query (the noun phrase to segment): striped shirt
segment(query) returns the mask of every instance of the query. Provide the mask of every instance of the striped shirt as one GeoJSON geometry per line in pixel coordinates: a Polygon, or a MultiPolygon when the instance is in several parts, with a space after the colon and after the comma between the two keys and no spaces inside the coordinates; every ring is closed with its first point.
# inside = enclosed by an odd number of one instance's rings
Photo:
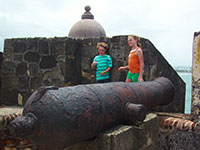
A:
{"type": "Polygon", "coordinates": [[[104,80],[109,78],[109,72],[105,73],[102,77],[101,75],[101,72],[106,70],[107,68],[112,67],[112,60],[110,56],[108,55],[98,55],[94,58],[93,62],[97,62],[96,69],[96,80],[104,80]]]}

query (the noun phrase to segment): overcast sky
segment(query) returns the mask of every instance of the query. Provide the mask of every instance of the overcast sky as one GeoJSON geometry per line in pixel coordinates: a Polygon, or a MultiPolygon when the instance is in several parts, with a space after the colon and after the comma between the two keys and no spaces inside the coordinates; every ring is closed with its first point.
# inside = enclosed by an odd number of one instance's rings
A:
{"type": "Polygon", "coordinates": [[[192,52],[193,36],[194,32],[200,31],[200,0],[121,0],[0,0],[0,50],[3,51],[4,39],[10,38],[31,37],[63,37],[67,36],[69,31],[74,24],[81,19],[81,15],[85,12],[84,8],[87,4],[91,6],[91,12],[94,16],[94,19],[102,25],[108,37],[119,35],[135,34],[142,37],[150,40],[172,66],[192,66],[192,52]]]}

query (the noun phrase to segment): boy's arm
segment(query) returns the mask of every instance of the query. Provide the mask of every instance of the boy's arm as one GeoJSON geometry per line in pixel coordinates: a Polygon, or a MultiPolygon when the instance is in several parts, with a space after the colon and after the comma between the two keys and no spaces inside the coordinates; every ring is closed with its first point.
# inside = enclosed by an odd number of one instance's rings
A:
{"type": "Polygon", "coordinates": [[[102,76],[109,71],[110,71],[111,67],[108,67],[106,70],[101,72],[101,74],[102,76]]]}
{"type": "Polygon", "coordinates": [[[95,68],[97,64],[96,57],[93,59],[92,65],[91,63],[91,68],[95,69],[93,68],[95,68]]]}
{"type": "Polygon", "coordinates": [[[97,64],[97,62],[93,62],[91,65],[92,68],[94,69],[97,64]]]}
{"type": "Polygon", "coordinates": [[[105,70],[101,72],[102,77],[105,73],[109,72],[112,67],[112,59],[109,55],[108,60],[108,68],[105,70]]]}

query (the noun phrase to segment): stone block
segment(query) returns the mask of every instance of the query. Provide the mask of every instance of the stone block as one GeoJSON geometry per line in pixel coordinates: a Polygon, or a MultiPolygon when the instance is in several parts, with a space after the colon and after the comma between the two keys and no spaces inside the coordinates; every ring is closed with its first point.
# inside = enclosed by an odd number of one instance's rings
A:
{"type": "Polygon", "coordinates": [[[16,39],[16,43],[14,45],[14,53],[22,53],[22,54],[27,50],[27,46],[25,41],[21,40],[19,40],[17,41],[16,39]]]}
{"type": "Polygon", "coordinates": [[[158,136],[158,122],[157,115],[153,114],[148,114],[142,125],[137,126],[129,125],[120,125],[116,127],[106,131],[102,133],[94,139],[89,141],[84,141],[80,143],[76,144],[64,149],[65,150],[157,150],[158,136]]]}
{"type": "Polygon", "coordinates": [[[3,73],[2,84],[2,88],[6,88],[11,89],[11,88],[19,86],[18,85],[18,78],[15,73],[3,73]]]}
{"type": "Polygon", "coordinates": [[[42,77],[40,76],[35,76],[36,77],[32,77],[30,80],[30,89],[36,89],[43,85],[42,81],[42,77]]]}
{"type": "Polygon", "coordinates": [[[176,129],[172,130],[166,130],[160,129],[159,134],[159,142],[158,147],[159,145],[159,150],[199,150],[200,148],[200,142],[199,144],[200,138],[200,134],[199,132],[189,131],[184,131],[176,129]]]}
{"type": "Polygon", "coordinates": [[[51,40],[50,43],[50,54],[56,56],[56,57],[60,55],[65,55],[66,50],[67,38],[55,38],[51,40]]]}
{"type": "Polygon", "coordinates": [[[14,57],[14,61],[18,62],[16,61],[21,62],[23,61],[23,55],[21,54],[15,54],[14,57]]]}
{"type": "Polygon", "coordinates": [[[2,88],[1,92],[2,90],[2,103],[8,105],[18,105],[18,96],[19,90],[14,88],[12,89],[2,88]]]}
{"type": "Polygon", "coordinates": [[[21,105],[25,105],[25,103],[26,103],[28,99],[31,95],[33,92],[33,90],[23,90],[25,91],[20,91],[20,93],[18,93],[18,105],[21,97],[21,105]]]}
{"type": "Polygon", "coordinates": [[[29,85],[30,78],[27,76],[22,76],[24,77],[19,77],[18,80],[18,89],[21,90],[25,89],[30,88],[29,85]]]}
{"type": "Polygon", "coordinates": [[[41,39],[43,38],[41,38],[37,40],[37,50],[40,54],[44,55],[42,54],[49,54],[49,44],[47,39],[45,38],[41,39]]]}
{"type": "Polygon", "coordinates": [[[5,39],[4,41],[4,45],[3,60],[6,61],[13,61],[13,54],[14,56],[13,50],[14,52],[13,47],[13,40],[9,39],[5,39]]]}
{"type": "Polygon", "coordinates": [[[37,64],[33,64],[35,63],[31,64],[33,63],[29,63],[28,69],[29,67],[29,72],[30,74],[29,75],[33,77],[34,76],[38,75],[39,65],[37,64]]]}
{"type": "Polygon", "coordinates": [[[16,106],[8,106],[4,107],[0,107],[0,116],[2,116],[16,113],[18,114],[22,114],[23,108],[24,107],[16,106]]]}
{"type": "Polygon", "coordinates": [[[40,55],[36,52],[33,52],[29,51],[24,54],[24,59],[25,61],[31,63],[29,62],[33,62],[38,63],[40,59],[40,55]]]}
{"type": "Polygon", "coordinates": [[[16,70],[16,75],[19,76],[23,76],[27,74],[27,63],[23,62],[22,62],[18,64],[17,63],[16,70]]]}
{"type": "Polygon", "coordinates": [[[57,61],[56,60],[55,56],[51,55],[46,55],[48,56],[42,56],[40,64],[39,63],[40,69],[50,69],[56,66],[57,61]]]}
{"type": "Polygon", "coordinates": [[[3,73],[15,73],[16,67],[14,62],[6,61],[4,61],[3,64],[3,71],[2,69],[3,73]]]}

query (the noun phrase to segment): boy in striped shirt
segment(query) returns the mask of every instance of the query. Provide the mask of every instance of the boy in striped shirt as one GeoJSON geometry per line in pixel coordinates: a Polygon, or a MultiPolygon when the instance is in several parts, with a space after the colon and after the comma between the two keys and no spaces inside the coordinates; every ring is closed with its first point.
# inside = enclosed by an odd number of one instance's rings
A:
{"type": "Polygon", "coordinates": [[[97,48],[99,53],[100,54],[95,57],[91,66],[92,68],[96,68],[96,82],[99,83],[103,83],[110,82],[110,73],[109,73],[112,66],[112,60],[110,56],[106,54],[106,49],[107,51],[108,46],[105,42],[101,42],[97,44],[97,48]]]}

